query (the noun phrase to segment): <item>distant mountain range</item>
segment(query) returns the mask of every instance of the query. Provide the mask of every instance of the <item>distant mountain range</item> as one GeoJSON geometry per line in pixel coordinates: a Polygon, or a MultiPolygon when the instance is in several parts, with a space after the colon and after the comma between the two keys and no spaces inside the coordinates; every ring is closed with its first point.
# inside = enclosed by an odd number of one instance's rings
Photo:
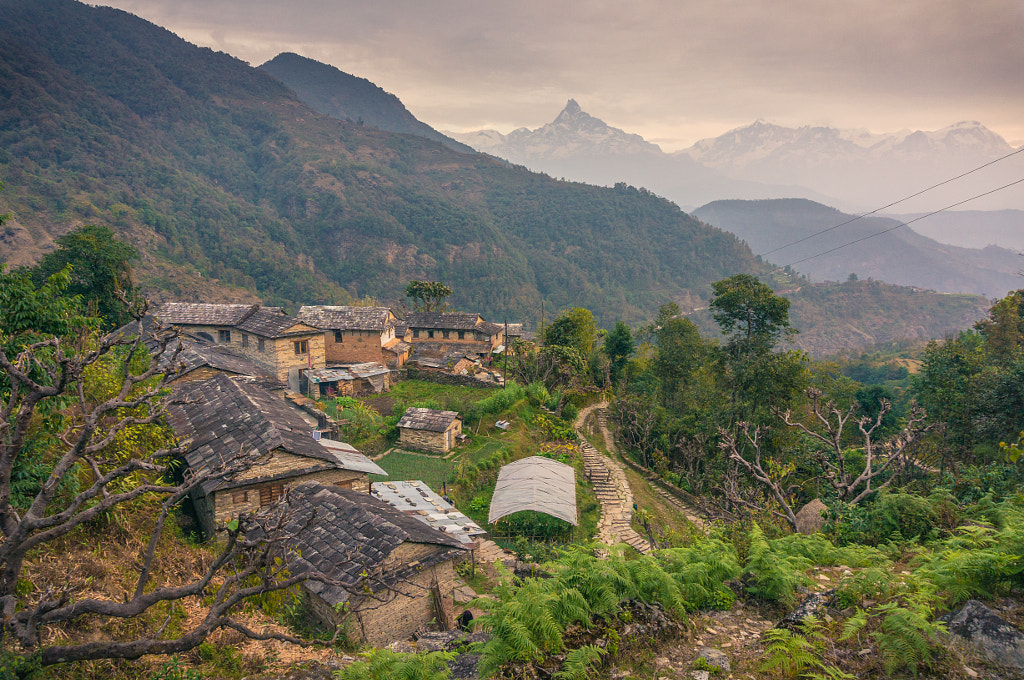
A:
{"type": "Polygon", "coordinates": [[[792,263],[792,269],[816,281],[845,281],[853,273],[859,278],[880,280],[899,285],[919,287],[947,293],[969,293],[994,298],[1024,286],[1024,281],[1018,274],[1024,266],[1024,259],[1015,251],[993,246],[982,249],[970,249],[944,244],[917,233],[897,220],[883,217],[856,217],[805,199],[781,199],[753,201],[715,201],[698,209],[692,214],[705,222],[734,234],[748,243],[754,252],[782,266],[792,263]]]}
{"type": "Polygon", "coordinates": [[[371,126],[386,131],[415,135],[439,142],[457,151],[473,153],[473,149],[442,134],[415,118],[395,95],[388,93],[368,80],[348,74],[332,66],[292,53],[282,53],[259,67],[290,88],[302,102],[317,112],[337,119],[371,126]]]}
{"type": "MultiPolygon", "coordinates": [[[[80,224],[106,224],[140,250],[136,278],[151,300],[261,301],[293,307],[298,303],[344,304],[363,296],[398,301],[408,279],[441,280],[454,288],[453,305],[493,319],[534,323],[575,305],[590,308],[601,326],[648,323],[663,303],[674,301],[686,312],[706,307],[712,282],[739,272],[752,273],[790,289],[793,277],[779,278],[735,236],[701,222],[664,198],[626,184],[608,188],[555,179],[480,153],[462,153],[420,134],[379,129],[406,117],[398,100],[370,84],[346,82],[333,70],[323,71],[327,84],[309,89],[336,103],[331,116],[319,113],[296,95],[296,73],[319,68],[307,59],[284,58],[293,86],[226,54],[198,47],[127,12],[65,0],[0,0],[0,212],[14,215],[0,231],[0,260],[11,265],[29,263],[53,248],[53,239],[80,224]],[[339,94],[350,85],[356,94],[339,94]]],[[[930,338],[967,325],[984,315],[985,298],[922,292],[875,282],[871,284],[807,286],[794,295],[794,318],[800,320],[800,346],[815,354],[898,337],[930,338]]],[[[641,148],[632,158],[658,157],[675,167],[695,162],[654,152],[644,142],[625,137],[621,144],[641,148]]],[[[570,109],[566,126],[585,123],[599,136],[603,126],[570,109]]]]}
{"type": "MultiPolygon", "coordinates": [[[[873,210],[1015,151],[1006,141],[977,122],[962,122],[934,132],[905,131],[889,134],[811,126],[789,128],[758,121],[674,153],[665,153],[641,137],[610,126],[583,111],[572,99],[553,122],[533,130],[522,128],[505,135],[492,130],[446,134],[476,149],[556,176],[609,185],[620,181],[646,187],[688,209],[718,199],[806,198],[856,212],[873,210]]],[[[899,212],[931,210],[982,193],[1024,176],[1024,153],[955,183],[951,183],[912,202],[900,203],[899,212]]],[[[965,207],[989,209],[1024,208],[1024,184],[971,203],[965,207]]]]}

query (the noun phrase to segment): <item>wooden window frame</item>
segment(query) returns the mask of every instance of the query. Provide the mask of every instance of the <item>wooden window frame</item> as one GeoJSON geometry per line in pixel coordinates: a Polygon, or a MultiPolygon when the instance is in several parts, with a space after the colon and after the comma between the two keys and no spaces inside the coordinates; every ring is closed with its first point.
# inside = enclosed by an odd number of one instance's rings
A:
{"type": "Polygon", "coordinates": [[[262,338],[258,338],[257,347],[258,351],[261,352],[265,352],[265,340],[262,338]]]}
{"type": "Polygon", "coordinates": [[[231,330],[218,329],[218,342],[225,343],[231,343],[231,330]]]}
{"type": "Polygon", "coordinates": [[[293,341],[295,354],[297,356],[308,354],[309,350],[308,344],[308,340],[297,340],[293,341]]]}

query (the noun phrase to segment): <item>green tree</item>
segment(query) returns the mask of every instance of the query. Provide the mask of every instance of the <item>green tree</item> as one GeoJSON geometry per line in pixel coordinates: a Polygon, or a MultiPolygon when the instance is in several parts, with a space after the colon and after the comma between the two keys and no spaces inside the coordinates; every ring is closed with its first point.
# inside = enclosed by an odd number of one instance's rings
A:
{"type": "Polygon", "coordinates": [[[792,398],[803,390],[807,382],[806,358],[798,351],[774,351],[777,344],[797,333],[790,325],[788,315],[789,301],[773,293],[772,289],[748,274],[740,274],[712,284],[715,296],[710,303],[716,321],[728,339],[720,358],[720,368],[725,384],[730,388],[734,421],[751,420],[758,411],[766,416],[773,409],[784,409],[792,398]]]}
{"type": "Polygon", "coordinates": [[[424,312],[445,311],[447,307],[446,299],[453,294],[453,289],[437,281],[426,281],[412,280],[407,285],[404,291],[405,296],[411,299],[416,311],[424,312]]]}
{"type": "Polygon", "coordinates": [[[565,311],[544,329],[544,344],[568,347],[573,348],[585,357],[590,357],[593,352],[597,338],[597,327],[592,313],[588,309],[576,307],[565,311]]]}
{"type": "Polygon", "coordinates": [[[32,272],[32,277],[37,286],[41,286],[50,276],[69,268],[71,279],[67,289],[69,295],[81,297],[87,309],[102,319],[102,326],[106,329],[116,328],[130,322],[129,306],[135,302],[135,292],[130,261],[138,257],[138,252],[134,247],[119,240],[108,227],[94,225],[87,225],[56,239],[58,247],[54,252],[47,254],[32,272]]]}
{"type": "Polygon", "coordinates": [[[706,354],[706,344],[700,336],[696,326],[688,319],[679,317],[679,308],[673,303],[661,307],[653,332],[655,340],[656,352],[654,362],[654,370],[660,381],[663,402],[668,406],[680,409],[692,374],[701,364],[706,354]]]}
{"type": "Polygon", "coordinates": [[[775,295],[771,288],[749,274],[738,274],[712,284],[714,297],[710,303],[713,317],[729,340],[730,344],[743,344],[760,351],[770,350],[781,340],[786,339],[796,332],[789,324],[789,300],[775,295]]]}
{"type": "Polygon", "coordinates": [[[603,346],[605,353],[609,357],[612,382],[617,383],[630,357],[635,350],[636,346],[629,326],[622,321],[618,321],[612,331],[605,336],[603,346]]]}

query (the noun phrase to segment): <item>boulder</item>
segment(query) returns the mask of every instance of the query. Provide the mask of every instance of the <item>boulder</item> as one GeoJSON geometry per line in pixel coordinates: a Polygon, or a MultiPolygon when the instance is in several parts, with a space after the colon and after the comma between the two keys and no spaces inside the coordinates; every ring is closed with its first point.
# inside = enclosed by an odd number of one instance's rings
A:
{"type": "Polygon", "coordinates": [[[702,647],[698,649],[698,657],[703,659],[709,664],[718,667],[723,673],[728,674],[731,670],[729,658],[725,652],[714,648],[706,647],[702,647]]]}
{"type": "Polygon", "coordinates": [[[960,610],[945,618],[948,632],[954,640],[958,639],[967,643],[993,664],[1007,668],[1024,669],[1024,634],[997,615],[989,608],[977,600],[968,600],[960,610]]]}
{"type": "Polygon", "coordinates": [[[779,628],[796,629],[803,620],[812,615],[821,618],[821,614],[825,611],[828,603],[835,593],[835,589],[819,593],[812,593],[807,596],[801,604],[783,618],[775,627],[779,628]]]}
{"type": "Polygon", "coordinates": [[[812,534],[820,531],[826,521],[823,513],[827,512],[828,508],[821,500],[816,498],[804,505],[796,515],[796,530],[802,534],[812,534]]]}

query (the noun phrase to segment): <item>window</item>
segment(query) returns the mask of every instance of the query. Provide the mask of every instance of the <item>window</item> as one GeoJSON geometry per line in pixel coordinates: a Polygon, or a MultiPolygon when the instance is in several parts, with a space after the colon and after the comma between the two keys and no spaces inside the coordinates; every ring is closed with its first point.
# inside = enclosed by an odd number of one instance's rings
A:
{"type": "Polygon", "coordinates": [[[414,338],[418,338],[420,337],[420,333],[419,329],[413,329],[413,336],[414,338]]]}
{"type": "Polygon", "coordinates": [[[342,331],[336,330],[334,332],[334,339],[336,343],[343,343],[343,335],[342,331]]]}
{"type": "Polygon", "coordinates": [[[249,336],[246,334],[242,334],[242,347],[246,348],[249,347],[249,336]]]}
{"type": "Polygon", "coordinates": [[[231,343],[231,330],[219,330],[218,333],[219,341],[223,343],[231,343]]]}
{"type": "Polygon", "coordinates": [[[340,481],[335,483],[335,486],[344,489],[349,489],[349,490],[353,489],[355,479],[350,479],[348,480],[340,481]]]}
{"type": "Polygon", "coordinates": [[[427,331],[428,335],[428,338],[434,338],[434,335],[435,331],[433,330],[429,330],[427,331]]]}
{"type": "Polygon", "coordinates": [[[278,502],[283,495],[283,483],[278,483],[260,487],[259,491],[260,497],[260,508],[268,507],[278,502]]]}
{"type": "Polygon", "coordinates": [[[242,489],[244,490],[236,490],[232,492],[232,500],[233,504],[240,504],[248,502],[248,490],[242,489]]]}
{"type": "Polygon", "coordinates": [[[458,331],[458,339],[462,340],[465,339],[465,332],[463,331],[458,331]]]}
{"type": "Polygon", "coordinates": [[[260,352],[264,352],[265,350],[265,340],[262,338],[258,338],[258,351],[260,352]]]}
{"type": "Polygon", "coordinates": [[[445,339],[449,339],[450,332],[448,330],[444,330],[443,333],[443,338],[445,339]]]}
{"type": "Polygon", "coordinates": [[[308,353],[308,340],[301,340],[299,341],[294,341],[294,345],[295,355],[302,355],[308,353]]]}

